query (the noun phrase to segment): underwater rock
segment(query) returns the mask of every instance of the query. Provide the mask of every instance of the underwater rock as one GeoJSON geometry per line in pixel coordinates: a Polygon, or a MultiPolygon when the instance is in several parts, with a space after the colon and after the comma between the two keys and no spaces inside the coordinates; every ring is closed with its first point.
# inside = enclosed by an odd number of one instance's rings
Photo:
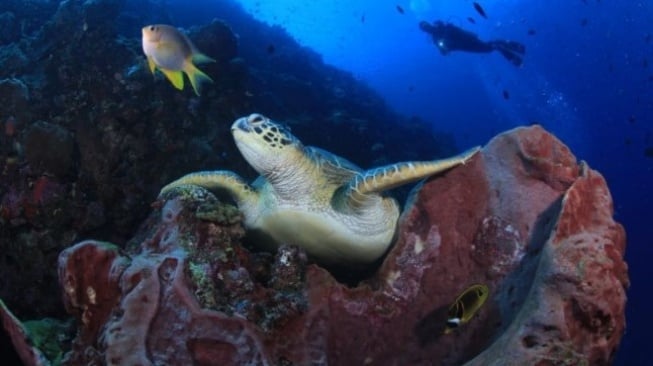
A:
{"type": "MultiPolygon", "coordinates": [[[[57,365],[60,364],[64,353],[65,345],[69,344],[74,334],[73,322],[64,322],[50,318],[46,318],[41,320],[22,322],[7,308],[3,301],[0,300],[0,319],[8,336],[12,342],[17,355],[3,353],[3,363],[17,365],[22,360],[24,365],[37,366],[48,366],[53,364],[57,365]]],[[[0,350],[4,350],[3,344],[0,344],[0,350]]],[[[5,340],[4,337],[0,337],[0,342],[5,340]]]]}
{"type": "Polygon", "coordinates": [[[42,121],[38,121],[31,125],[27,131],[24,144],[26,160],[35,170],[42,171],[61,177],[70,172],[74,164],[73,155],[75,147],[75,141],[72,135],[65,129],[57,125],[42,121]]]}
{"type": "MultiPolygon", "coordinates": [[[[17,159],[13,160],[10,158],[17,158],[21,156],[23,152],[22,146],[17,140],[22,128],[30,115],[28,106],[29,104],[29,92],[28,88],[20,79],[12,78],[0,79],[0,105],[2,108],[0,111],[0,156],[6,156],[10,157],[9,162],[17,162],[17,159]]],[[[2,163],[0,158],[0,167],[2,163]]]]}
{"type": "Polygon", "coordinates": [[[227,63],[238,55],[238,41],[236,36],[231,29],[228,24],[221,20],[214,19],[211,23],[201,27],[194,35],[193,39],[197,39],[196,46],[200,49],[205,49],[212,58],[220,65],[227,63]]]}
{"type": "Polygon", "coordinates": [[[424,184],[413,199],[413,206],[403,215],[399,241],[383,265],[389,273],[425,271],[413,287],[438,296],[439,300],[427,299],[429,306],[420,306],[425,299],[415,298],[410,304],[418,313],[432,307],[432,311],[418,321],[417,333],[427,348],[434,347],[432,355],[443,364],[496,365],[576,364],[595,365],[610,364],[625,328],[625,289],[628,285],[627,269],[624,261],[625,239],[623,227],[613,220],[612,201],[605,182],[599,173],[588,168],[584,162],[579,163],[565,145],[538,126],[514,129],[496,137],[485,147],[481,158],[449,173],[443,178],[433,178],[424,184]],[[444,316],[437,317],[437,309],[447,305],[445,299],[454,297],[472,283],[483,283],[490,287],[490,298],[474,319],[453,333],[436,338],[432,335],[444,316]],[[410,253],[411,248],[430,258],[408,266],[407,260],[400,261],[395,252],[410,253]]]}
{"type": "Polygon", "coordinates": [[[22,75],[30,60],[17,43],[11,43],[7,45],[0,47],[0,70],[2,75],[11,75],[15,74],[22,75]]]}
{"type": "MultiPolygon", "coordinates": [[[[471,361],[469,365],[487,365],[500,360],[499,364],[510,364],[508,360],[519,360],[518,364],[543,364],[610,365],[625,329],[625,289],[629,286],[628,269],[623,259],[625,248],[625,232],[622,226],[613,220],[613,203],[606,183],[601,174],[589,168],[586,163],[581,161],[579,175],[572,183],[568,180],[573,174],[565,168],[573,168],[561,160],[571,157],[571,153],[555,149],[546,154],[550,159],[542,159],[542,154],[524,154],[524,172],[555,189],[563,186],[568,187],[561,199],[557,200],[549,211],[555,216],[537,218],[542,224],[532,232],[530,250],[538,263],[530,280],[530,289],[520,308],[510,310],[513,318],[489,348],[471,361]],[[538,167],[535,175],[532,167],[535,163],[538,167]]],[[[544,145],[534,140],[529,146],[538,149],[544,145]]],[[[510,287],[503,294],[504,301],[510,299],[510,287]]]]}
{"type": "Polygon", "coordinates": [[[60,26],[63,25],[69,26],[77,23],[87,28],[111,23],[117,18],[126,0],[86,0],[82,1],[66,0],[59,2],[56,12],[52,17],[55,24],[60,26]],[[78,18],[81,12],[82,18],[78,18]]]}
{"type": "Polygon", "coordinates": [[[15,78],[9,78],[0,80],[0,103],[3,107],[4,112],[11,115],[19,115],[22,117],[26,115],[25,111],[28,109],[29,95],[28,87],[20,80],[15,78]]]}
{"type": "Polygon", "coordinates": [[[92,25],[96,26],[101,22],[105,22],[109,23],[114,21],[120,14],[120,12],[124,6],[126,0],[85,0],[82,5],[84,16],[84,21],[92,25]]]}
{"type": "Polygon", "coordinates": [[[624,228],[613,220],[612,202],[606,183],[599,173],[578,162],[566,146],[538,126],[516,129],[495,137],[471,162],[423,182],[414,192],[400,220],[398,240],[374,274],[352,287],[338,282],[331,273],[316,264],[307,264],[305,254],[296,248],[282,246],[276,254],[251,252],[240,244],[244,235],[238,212],[199,187],[169,193],[124,251],[104,242],[85,241],[65,250],[59,257],[59,272],[67,311],[76,318],[79,331],[63,361],[71,363],[239,365],[243,364],[428,365],[436,361],[440,365],[609,364],[624,332],[625,289],[629,283],[624,257],[625,239],[624,228]],[[475,314],[451,314],[451,304],[474,283],[488,286],[489,298],[475,314]],[[452,317],[460,317],[456,327],[448,330],[452,317]]]}
{"type": "MultiPolygon", "coordinates": [[[[37,347],[32,344],[26,327],[21,321],[16,318],[0,299],[0,317],[5,331],[12,341],[14,348],[25,365],[35,366],[48,365],[50,364],[48,360],[43,353],[37,347]]],[[[18,360],[12,360],[10,358],[9,362],[18,362],[18,360]]],[[[3,354],[3,358],[7,359],[7,355],[3,354]]]]}
{"type": "Polygon", "coordinates": [[[9,103],[13,105],[14,104],[19,104],[20,107],[25,107],[25,105],[29,99],[29,92],[27,87],[21,80],[13,78],[9,78],[0,80],[0,88],[1,94],[3,98],[2,100],[3,104],[9,103]]]}
{"type": "Polygon", "coordinates": [[[9,43],[18,40],[20,36],[20,28],[19,24],[16,20],[16,15],[12,12],[6,11],[1,13],[0,14],[0,45],[9,43]]]}

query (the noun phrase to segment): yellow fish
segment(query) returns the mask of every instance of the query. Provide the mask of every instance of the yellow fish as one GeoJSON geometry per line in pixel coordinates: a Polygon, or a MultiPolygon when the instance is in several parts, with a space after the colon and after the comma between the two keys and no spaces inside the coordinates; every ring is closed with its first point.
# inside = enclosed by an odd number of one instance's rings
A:
{"type": "Polygon", "coordinates": [[[183,73],[186,73],[196,94],[199,95],[201,83],[205,81],[212,82],[212,79],[196,67],[194,63],[213,62],[216,61],[198,51],[189,38],[176,28],[169,25],[157,24],[155,25],[149,25],[142,28],[142,45],[143,51],[147,58],[150,71],[154,73],[155,69],[159,69],[177,89],[182,90],[184,86],[184,80],[183,73]]]}
{"type": "Polygon", "coordinates": [[[474,284],[461,293],[452,304],[449,308],[447,318],[444,334],[448,334],[461,325],[469,321],[482,306],[488,298],[489,292],[488,286],[481,284],[474,284]]]}

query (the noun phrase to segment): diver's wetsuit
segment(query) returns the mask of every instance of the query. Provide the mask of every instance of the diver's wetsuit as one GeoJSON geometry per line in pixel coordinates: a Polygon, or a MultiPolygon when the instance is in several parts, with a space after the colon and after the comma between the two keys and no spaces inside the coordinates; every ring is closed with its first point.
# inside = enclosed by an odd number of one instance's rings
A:
{"type": "Polygon", "coordinates": [[[513,41],[497,40],[485,42],[479,39],[477,35],[473,33],[460,28],[450,23],[446,23],[441,21],[437,21],[432,24],[422,20],[419,24],[420,29],[428,33],[432,36],[433,41],[443,55],[456,50],[480,53],[488,53],[497,50],[508,60],[514,65],[519,66],[522,64],[522,58],[525,52],[525,47],[523,44],[513,41]]]}

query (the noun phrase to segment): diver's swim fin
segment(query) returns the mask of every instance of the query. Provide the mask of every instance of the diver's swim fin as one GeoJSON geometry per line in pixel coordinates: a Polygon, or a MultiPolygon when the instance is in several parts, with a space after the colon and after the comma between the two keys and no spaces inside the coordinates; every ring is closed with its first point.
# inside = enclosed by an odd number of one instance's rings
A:
{"type": "Polygon", "coordinates": [[[521,43],[514,41],[499,41],[502,45],[502,46],[511,51],[517,53],[521,54],[525,54],[525,46],[521,43]]]}
{"type": "Polygon", "coordinates": [[[501,40],[491,42],[492,47],[497,50],[509,61],[516,66],[521,66],[523,62],[522,55],[525,54],[525,46],[519,42],[511,41],[505,41],[501,40]]]}
{"type": "Polygon", "coordinates": [[[515,53],[508,51],[504,49],[498,48],[497,50],[509,61],[514,65],[517,66],[521,66],[523,62],[522,57],[519,55],[515,53]]]}

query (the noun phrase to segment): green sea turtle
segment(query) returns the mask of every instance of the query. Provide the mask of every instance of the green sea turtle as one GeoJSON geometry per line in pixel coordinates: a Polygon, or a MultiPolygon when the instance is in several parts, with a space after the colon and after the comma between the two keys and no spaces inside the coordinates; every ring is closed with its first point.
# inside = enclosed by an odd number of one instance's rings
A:
{"type": "Polygon", "coordinates": [[[285,243],[299,246],[319,262],[346,266],[373,262],[385,253],[392,242],[400,212],[399,206],[395,199],[381,195],[383,191],[421,179],[464,163],[477,152],[475,148],[455,157],[435,161],[398,163],[365,171],[345,159],[318,148],[305,146],[283,126],[259,114],[253,114],[235,121],[231,128],[237,147],[246,160],[261,176],[250,185],[232,171],[214,171],[191,173],[167,185],[161,191],[161,195],[181,185],[196,185],[210,190],[227,192],[233,198],[244,217],[244,224],[249,233],[257,235],[257,241],[272,248],[285,243]]]}

